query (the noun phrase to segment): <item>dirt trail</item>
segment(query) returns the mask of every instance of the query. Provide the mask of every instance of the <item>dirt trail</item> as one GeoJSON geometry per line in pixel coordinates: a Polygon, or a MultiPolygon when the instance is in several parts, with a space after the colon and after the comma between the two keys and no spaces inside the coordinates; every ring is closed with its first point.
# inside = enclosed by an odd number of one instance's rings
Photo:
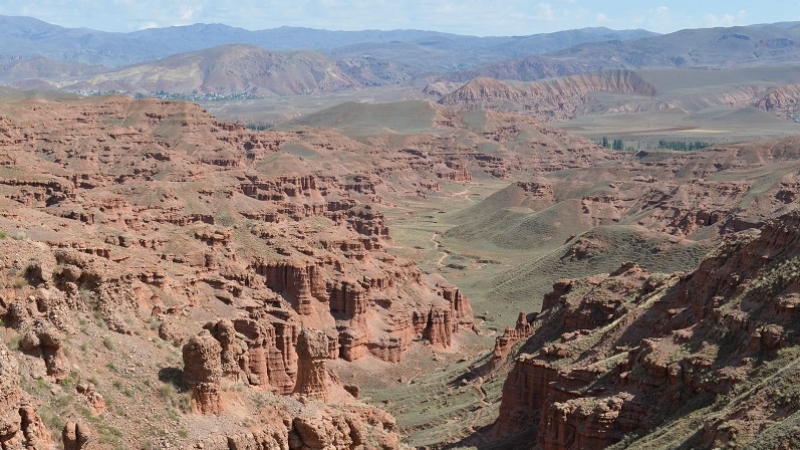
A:
{"type": "Polygon", "coordinates": [[[452,193],[453,197],[462,197],[470,202],[474,204],[478,203],[473,199],[469,197],[470,193],[470,188],[468,187],[462,191],[453,194],[452,193]]]}
{"type": "MultiPolygon", "coordinates": [[[[450,255],[447,252],[442,251],[438,252],[441,256],[439,258],[436,262],[436,264],[440,267],[444,267],[443,261],[450,255]]],[[[434,232],[431,238],[430,237],[431,243],[432,241],[434,245],[434,249],[438,249],[437,250],[441,248],[441,244],[437,241],[436,242],[436,238],[439,234],[434,232]]]]}

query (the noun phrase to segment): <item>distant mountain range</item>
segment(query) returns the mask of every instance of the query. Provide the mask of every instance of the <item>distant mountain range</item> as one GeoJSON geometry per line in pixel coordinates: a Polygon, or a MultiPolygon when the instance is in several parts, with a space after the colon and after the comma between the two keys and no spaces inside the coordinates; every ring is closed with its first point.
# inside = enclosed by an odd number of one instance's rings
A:
{"type": "Polygon", "coordinates": [[[442,95],[477,77],[527,81],[601,72],[605,70],[660,67],[711,68],[785,64],[800,61],[800,23],[763,24],[744,27],[698,29],[660,35],[643,30],[612,30],[605,28],[588,28],[527,36],[477,37],[418,30],[368,31],[333,31],[290,27],[253,31],[217,24],[148,29],[130,33],[112,33],[93,30],[62,28],[33,18],[0,16],[0,83],[27,89],[58,88],[75,91],[117,91],[150,95],[158,91],[178,94],[223,95],[245,92],[255,96],[308,94],[366,87],[415,83],[418,87],[439,80],[438,86],[450,86],[442,95]]]}
{"type": "MultiPolygon", "coordinates": [[[[71,62],[118,67],[162,58],[180,53],[195,51],[226,44],[249,44],[275,51],[298,50],[316,50],[339,57],[394,54],[400,44],[414,52],[440,55],[447,54],[447,59],[459,64],[467,64],[458,58],[459,52],[468,55],[464,61],[486,62],[503,60],[524,54],[538,54],[569,47],[580,43],[603,41],[614,39],[621,40],[650,36],[656,34],[645,30],[629,30],[617,31],[604,28],[590,28],[527,36],[485,37],[465,36],[424,30],[360,31],[336,31],[291,27],[252,31],[220,24],[198,24],[186,26],[147,29],[129,33],[113,33],[87,29],[73,29],[57,26],[29,17],[0,16],[0,59],[39,57],[65,62],[71,62]]],[[[407,57],[405,61],[415,61],[414,57],[407,57]]]]}
{"type": "Polygon", "coordinates": [[[543,55],[533,55],[471,68],[446,76],[450,81],[468,81],[480,76],[511,80],[531,81],[545,78],[595,72],[607,69],[666,67],[688,68],[693,67],[724,68],[759,65],[775,65],[796,62],[800,62],[800,22],[742,27],[716,28],[682,30],[674,33],[628,40],[612,40],[601,42],[583,43],[543,55]]]}

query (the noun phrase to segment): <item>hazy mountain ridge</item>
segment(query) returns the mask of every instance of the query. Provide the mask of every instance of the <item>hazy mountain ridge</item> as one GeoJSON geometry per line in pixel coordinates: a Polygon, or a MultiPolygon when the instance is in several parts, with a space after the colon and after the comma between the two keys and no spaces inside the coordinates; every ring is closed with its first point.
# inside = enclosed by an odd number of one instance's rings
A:
{"type": "Polygon", "coordinates": [[[780,64],[797,60],[800,55],[800,25],[787,24],[721,28],[692,29],[682,30],[674,33],[625,41],[611,40],[604,42],[584,43],[543,55],[533,55],[464,70],[446,77],[450,80],[465,81],[481,76],[524,81],[594,72],[605,69],[625,69],[659,67],[676,67],[680,68],[699,67],[722,68],[749,65],[780,64]]]}
{"type": "Polygon", "coordinates": [[[333,49],[362,44],[376,45],[378,50],[383,45],[398,42],[409,43],[421,48],[434,48],[443,52],[467,52],[486,51],[482,62],[496,61],[511,57],[516,50],[505,52],[503,46],[518,49],[521,42],[528,53],[542,53],[574,45],[581,42],[591,42],[611,38],[624,39],[652,35],[653,33],[643,30],[616,31],[602,28],[589,28],[564,32],[518,37],[480,37],[421,30],[392,30],[336,31],[295,27],[284,27],[253,31],[221,24],[198,24],[183,26],[147,29],[128,33],[113,33],[82,28],[76,29],[66,28],[28,17],[0,16],[0,59],[16,59],[32,57],[44,57],[52,60],[118,67],[153,60],[180,53],[195,51],[226,44],[252,44],[271,50],[331,50],[330,54],[338,54],[342,57],[363,56],[333,49]]]}
{"type": "MultiPolygon", "coordinates": [[[[598,73],[609,70],[652,68],[690,68],[721,69],[741,65],[750,66],[779,65],[800,59],[800,26],[796,23],[765,24],[742,27],[684,30],[666,35],[656,35],[644,30],[612,30],[605,28],[588,28],[527,36],[481,37],[415,30],[332,31],[290,27],[253,31],[217,24],[206,24],[143,30],[131,33],[108,33],[85,29],[68,29],[26,17],[0,17],[0,42],[10,42],[0,49],[0,82],[23,89],[60,88],[75,91],[115,91],[148,95],[161,91],[177,94],[197,93],[226,95],[244,92],[258,96],[278,96],[319,93],[378,86],[401,85],[409,88],[440,81],[462,84],[479,77],[528,81],[598,73]],[[302,59],[291,49],[306,49],[302,59]],[[251,49],[233,52],[233,47],[251,49]]],[[[439,97],[452,89],[438,89],[439,97]]],[[[438,95],[429,90],[425,95],[438,95]]]]}

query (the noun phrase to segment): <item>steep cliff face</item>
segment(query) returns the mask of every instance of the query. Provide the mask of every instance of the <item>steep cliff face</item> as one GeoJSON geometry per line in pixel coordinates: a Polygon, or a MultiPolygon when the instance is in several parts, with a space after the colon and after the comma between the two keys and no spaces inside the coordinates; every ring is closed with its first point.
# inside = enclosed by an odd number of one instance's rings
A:
{"type": "MultiPolygon", "coordinates": [[[[351,362],[369,354],[388,361],[398,361],[414,339],[426,339],[436,345],[447,347],[451,344],[452,336],[460,330],[472,328],[473,315],[469,300],[453,285],[427,287],[419,271],[407,264],[398,267],[396,259],[382,257],[373,264],[383,272],[374,269],[360,279],[353,277],[343,277],[339,269],[353,263],[328,260],[321,263],[303,262],[289,259],[272,262],[259,262],[255,267],[255,272],[263,276],[268,287],[279,293],[292,304],[294,310],[300,314],[299,321],[325,330],[336,337],[331,344],[334,353],[351,362]],[[388,310],[383,334],[376,332],[376,327],[368,327],[368,318],[375,316],[376,310],[388,310]],[[414,292],[414,301],[401,303],[387,300],[404,294],[414,292]]],[[[359,249],[363,246],[343,243],[341,247],[359,249]]],[[[359,257],[356,262],[365,261],[359,257]]]]}
{"type": "Polygon", "coordinates": [[[199,411],[205,414],[215,414],[222,409],[214,406],[219,400],[219,387],[223,378],[233,382],[241,381],[251,386],[269,390],[279,395],[288,395],[294,391],[298,372],[298,358],[297,347],[299,343],[300,327],[295,318],[263,313],[231,320],[225,319],[205,324],[205,331],[194,337],[184,346],[184,378],[194,394],[199,411]],[[204,402],[203,397],[212,397],[212,402],[204,402]],[[212,407],[205,407],[204,403],[211,403],[212,407]],[[210,342],[209,335],[216,343],[210,342]],[[212,392],[207,396],[203,393],[212,392]]]}
{"type": "Polygon", "coordinates": [[[800,282],[796,270],[800,249],[800,213],[790,213],[767,223],[759,232],[746,232],[735,235],[691,273],[656,277],[629,263],[610,275],[559,283],[536,318],[534,331],[522,349],[530,354],[519,356],[504,385],[500,416],[492,432],[495,437],[513,435],[524,429],[534,436],[540,449],[603,449],[636,432],[641,438],[626,441],[626,447],[637,448],[670,442],[710,448],[725,444],[759,442],[759,431],[771,426],[778,427],[792,413],[778,391],[792,388],[800,355],[794,306],[800,282]],[[680,437],[648,434],[656,427],[679,427],[702,423],[703,433],[680,437]],[[702,398],[707,412],[705,418],[685,413],[688,403],[702,398]]]}
{"type": "Polygon", "coordinates": [[[234,319],[233,325],[236,332],[239,346],[246,351],[236,360],[242,376],[251,385],[270,389],[279,394],[285,395],[291,392],[294,386],[293,375],[297,372],[295,346],[299,326],[292,321],[287,321],[268,316],[259,320],[244,318],[234,319]],[[284,336],[289,339],[280,339],[284,336]]]}
{"type": "MultiPolygon", "coordinates": [[[[329,399],[330,381],[325,361],[331,357],[328,338],[323,331],[306,328],[299,332],[292,350],[296,350],[296,380],[286,373],[283,359],[275,347],[275,334],[267,322],[248,319],[238,319],[209,323],[201,333],[191,338],[183,348],[184,364],[183,379],[190,391],[194,412],[201,415],[224,415],[226,411],[237,407],[248,393],[223,395],[225,379],[229,383],[244,380],[257,389],[270,388],[279,394],[296,396],[273,399],[274,408],[254,412],[252,416],[261,418],[262,426],[245,432],[233,432],[211,436],[187,448],[264,448],[315,449],[398,448],[399,442],[393,418],[380,410],[357,403],[352,399],[342,407],[324,406],[329,399]],[[279,358],[270,358],[268,348],[278,353],[279,358]]],[[[74,424],[67,424],[64,433],[65,448],[85,449],[80,442],[86,442],[84,430],[74,424]]]]}
{"type": "Polygon", "coordinates": [[[438,102],[444,105],[455,106],[469,110],[486,109],[497,111],[516,112],[531,116],[543,121],[564,121],[576,118],[588,101],[587,94],[595,92],[622,93],[649,96],[655,95],[655,88],[633,71],[617,70],[594,74],[576,75],[543,82],[527,84],[501,81],[490,78],[477,78],[451,93],[444,96],[438,102]]]}
{"type": "Polygon", "coordinates": [[[326,301],[327,294],[325,290],[324,281],[315,265],[302,264],[296,261],[280,261],[273,264],[265,264],[257,267],[256,272],[264,277],[269,288],[281,294],[290,301],[297,312],[302,315],[310,315],[315,311],[312,301],[315,297],[319,300],[326,301]]]}

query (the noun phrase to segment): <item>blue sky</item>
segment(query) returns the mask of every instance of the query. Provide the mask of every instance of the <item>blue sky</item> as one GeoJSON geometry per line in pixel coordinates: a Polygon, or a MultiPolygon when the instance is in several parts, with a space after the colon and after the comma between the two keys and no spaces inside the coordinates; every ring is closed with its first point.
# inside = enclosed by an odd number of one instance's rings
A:
{"type": "Polygon", "coordinates": [[[253,30],[278,27],[283,25],[342,30],[383,29],[423,29],[475,35],[524,35],[593,26],[604,26],[617,29],[643,28],[662,33],[687,28],[740,25],[784,21],[800,21],[800,0],[733,1],[729,0],[626,1],[616,0],[551,0],[543,1],[511,0],[155,0],[0,0],[0,14],[29,16],[67,27],[85,27],[108,31],[131,31],[144,28],[201,23],[221,23],[253,30]]]}

